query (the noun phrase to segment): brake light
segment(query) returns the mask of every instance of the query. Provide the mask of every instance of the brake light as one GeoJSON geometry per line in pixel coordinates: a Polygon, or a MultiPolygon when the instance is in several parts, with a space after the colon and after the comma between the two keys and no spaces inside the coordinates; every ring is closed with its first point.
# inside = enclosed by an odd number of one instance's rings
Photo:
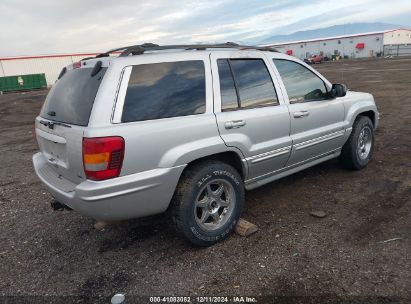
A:
{"type": "Polygon", "coordinates": [[[73,69],[76,69],[81,68],[81,61],[77,61],[79,62],[74,62],[72,66],[73,66],[73,69]]]}
{"type": "Polygon", "coordinates": [[[84,170],[87,178],[93,180],[103,180],[117,177],[120,175],[124,154],[124,138],[117,136],[112,137],[83,138],[83,160],[84,170]]]}

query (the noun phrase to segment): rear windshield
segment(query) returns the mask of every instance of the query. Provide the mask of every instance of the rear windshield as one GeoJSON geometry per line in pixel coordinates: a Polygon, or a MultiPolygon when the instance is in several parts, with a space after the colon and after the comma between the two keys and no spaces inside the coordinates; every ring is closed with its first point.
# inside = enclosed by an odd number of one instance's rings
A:
{"type": "Polygon", "coordinates": [[[41,111],[40,116],[47,119],[74,125],[87,126],[94,101],[99,87],[107,68],[102,68],[97,74],[92,77],[91,74],[92,68],[80,68],[67,71],[53,86],[48,95],[41,111]]]}

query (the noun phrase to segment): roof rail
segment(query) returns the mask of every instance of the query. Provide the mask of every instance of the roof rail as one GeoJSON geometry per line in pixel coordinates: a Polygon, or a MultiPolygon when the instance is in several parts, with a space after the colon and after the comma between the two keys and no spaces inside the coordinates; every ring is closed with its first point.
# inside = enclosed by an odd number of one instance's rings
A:
{"type": "Polygon", "coordinates": [[[167,45],[161,46],[156,44],[150,43],[146,43],[139,45],[135,45],[129,46],[113,49],[104,53],[97,55],[96,58],[105,57],[109,56],[110,53],[122,51],[119,57],[121,57],[132,55],[139,55],[143,54],[147,51],[168,50],[176,49],[185,50],[203,50],[213,48],[233,48],[241,50],[256,50],[263,51],[280,52],[274,48],[268,47],[261,47],[257,46],[241,45],[231,42],[227,42],[220,44],[203,44],[181,45],[167,45]]]}

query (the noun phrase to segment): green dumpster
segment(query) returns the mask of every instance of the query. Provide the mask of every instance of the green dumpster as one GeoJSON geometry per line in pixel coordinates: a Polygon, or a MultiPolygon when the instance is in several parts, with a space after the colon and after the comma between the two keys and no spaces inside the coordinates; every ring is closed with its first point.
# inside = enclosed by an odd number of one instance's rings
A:
{"type": "Polygon", "coordinates": [[[12,76],[0,77],[0,92],[5,92],[24,91],[38,89],[42,89],[47,88],[47,84],[45,74],[30,74],[26,75],[20,75],[12,76]]]}

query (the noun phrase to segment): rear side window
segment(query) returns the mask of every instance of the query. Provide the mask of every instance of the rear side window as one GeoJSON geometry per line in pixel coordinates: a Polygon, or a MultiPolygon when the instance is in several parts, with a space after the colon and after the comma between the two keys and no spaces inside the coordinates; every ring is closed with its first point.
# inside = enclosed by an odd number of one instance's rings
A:
{"type": "Polygon", "coordinates": [[[191,115],[204,113],[206,105],[205,74],[204,61],[195,60],[193,61],[171,62],[164,63],[146,64],[133,66],[130,77],[128,87],[126,93],[122,115],[122,122],[131,122],[191,115]]]}
{"type": "Polygon", "coordinates": [[[274,59],[274,63],[284,83],[289,99],[290,103],[297,103],[309,101],[329,99],[329,97],[326,86],[322,79],[321,79],[311,71],[305,67],[295,62],[281,59],[274,59]]]}
{"type": "Polygon", "coordinates": [[[236,89],[231,70],[228,60],[224,59],[225,60],[218,60],[218,67],[220,83],[220,86],[222,109],[228,110],[229,109],[237,109],[239,106],[239,102],[237,94],[236,89]]]}
{"type": "Polygon", "coordinates": [[[229,110],[241,108],[252,108],[256,107],[278,105],[278,101],[275,89],[267,67],[262,59],[219,59],[217,63],[219,71],[221,97],[222,103],[222,110],[229,110]]]}
{"type": "Polygon", "coordinates": [[[95,75],[91,77],[92,68],[80,68],[78,69],[68,70],[53,86],[46,99],[40,114],[41,117],[55,121],[76,125],[87,126],[96,95],[107,68],[103,68],[95,75]]]}

